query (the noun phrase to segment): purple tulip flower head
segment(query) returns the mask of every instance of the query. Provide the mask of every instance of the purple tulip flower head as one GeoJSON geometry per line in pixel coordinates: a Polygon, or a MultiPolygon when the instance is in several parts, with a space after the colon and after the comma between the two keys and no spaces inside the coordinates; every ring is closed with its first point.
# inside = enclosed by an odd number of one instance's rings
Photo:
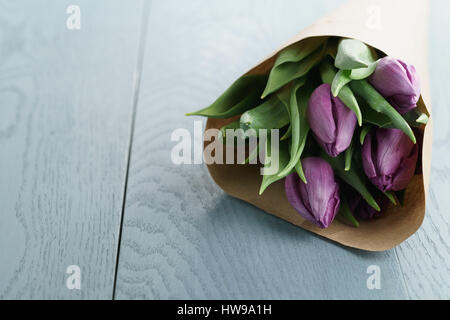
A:
{"type": "Polygon", "coordinates": [[[302,163],[306,179],[308,183],[306,185],[300,178],[296,172],[288,176],[285,181],[285,189],[288,200],[294,209],[304,218],[321,228],[327,228],[333,221],[339,209],[340,204],[339,191],[339,186],[335,180],[334,173],[330,165],[324,160],[320,158],[305,158],[302,163]]]}
{"type": "Polygon", "coordinates": [[[330,156],[335,157],[344,151],[350,146],[357,121],[356,114],[345,106],[339,98],[335,97],[331,94],[331,86],[328,84],[323,84],[314,91],[309,101],[308,108],[308,121],[317,141],[330,156]]]}
{"type": "Polygon", "coordinates": [[[358,194],[351,198],[349,202],[350,209],[356,217],[358,217],[363,220],[370,220],[378,218],[382,216],[384,211],[386,208],[388,203],[385,196],[384,198],[381,194],[375,197],[376,202],[380,205],[382,211],[378,212],[371,206],[358,194]]]}
{"type": "Polygon", "coordinates": [[[385,57],[379,61],[376,69],[369,79],[370,83],[386,98],[399,113],[404,114],[415,108],[420,97],[420,81],[418,75],[414,66],[408,65],[404,62],[390,57],[385,57]]]}
{"type": "Polygon", "coordinates": [[[389,190],[398,191],[405,189],[414,175],[417,163],[418,155],[418,146],[411,141],[400,129],[388,129],[380,128],[373,132],[368,134],[364,142],[362,149],[362,159],[364,170],[366,174],[375,186],[384,192],[389,190]]]}

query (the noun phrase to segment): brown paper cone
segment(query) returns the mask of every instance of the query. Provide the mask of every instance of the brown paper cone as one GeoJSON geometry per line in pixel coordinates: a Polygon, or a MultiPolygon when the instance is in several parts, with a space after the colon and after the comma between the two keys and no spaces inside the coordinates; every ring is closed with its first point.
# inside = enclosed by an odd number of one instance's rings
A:
{"type": "MultiPolygon", "coordinates": [[[[284,179],[270,186],[261,197],[258,193],[262,178],[259,165],[209,165],[208,169],[215,182],[229,195],[246,201],[267,212],[326,238],[347,246],[370,251],[382,251],[390,249],[398,245],[416,232],[423,222],[425,211],[425,202],[431,167],[432,124],[431,116],[424,133],[423,152],[423,175],[416,175],[406,190],[404,207],[390,206],[382,218],[372,221],[362,222],[359,228],[353,228],[336,219],[328,229],[320,229],[305,220],[292,208],[287,200],[284,189],[284,179]]],[[[302,31],[284,46],[248,72],[248,74],[267,73],[272,67],[277,53],[291,44],[312,36],[338,36],[359,39],[393,57],[399,58],[415,66],[421,78],[422,96],[418,107],[431,113],[428,67],[428,16],[429,4],[427,0],[351,0],[342,7],[302,31]]],[[[221,128],[228,120],[208,119],[207,128],[221,128]]]]}

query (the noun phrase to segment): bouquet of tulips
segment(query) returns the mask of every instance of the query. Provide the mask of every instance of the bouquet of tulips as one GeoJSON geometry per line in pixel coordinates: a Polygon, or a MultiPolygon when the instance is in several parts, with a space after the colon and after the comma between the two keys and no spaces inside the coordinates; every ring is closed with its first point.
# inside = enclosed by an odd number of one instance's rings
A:
{"type": "Polygon", "coordinates": [[[279,139],[267,138],[264,143],[265,147],[249,154],[246,162],[254,163],[257,153],[264,153],[264,166],[270,166],[271,151],[276,144],[279,153],[277,171],[264,174],[260,190],[260,195],[274,182],[285,179],[285,193],[290,204],[302,217],[320,228],[328,228],[338,216],[354,227],[358,227],[361,219],[368,220],[380,217],[390,201],[393,205],[402,205],[404,192],[414,175],[421,168],[418,164],[421,135],[429,116],[416,108],[421,95],[420,82],[414,66],[385,54],[355,39],[335,37],[311,37],[293,44],[282,50],[275,58],[272,68],[267,73],[246,75],[240,78],[209,107],[190,114],[212,118],[233,119],[220,129],[224,137],[238,129],[244,141],[251,136],[258,138],[258,129],[279,130],[279,139]]]}

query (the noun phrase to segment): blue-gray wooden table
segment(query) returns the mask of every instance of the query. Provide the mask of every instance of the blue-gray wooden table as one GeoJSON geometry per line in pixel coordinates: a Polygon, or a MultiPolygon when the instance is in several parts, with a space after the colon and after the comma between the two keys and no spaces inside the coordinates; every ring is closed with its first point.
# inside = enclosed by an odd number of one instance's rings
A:
{"type": "Polygon", "coordinates": [[[180,127],[193,131],[193,118],[183,117],[185,113],[209,104],[235,79],[302,29],[343,2],[339,0],[289,1],[235,0],[231,1],[205,0],[114,1],[110,0],[1,0],[0,8],[0,298],[7,299],[229,299],[371,299],[450,298],[450,237],[449,232],[450,188],[450,92],[447,81],[450,74],[449,1],[431,0],[430,65],[434,123],[433,160],[426,219],[421,229],[397,248],[384,253],[369,253],[342,247],[266,214],[250,205],[226,196],[211,180],[204,165],[175,166],[170,160],[172,131],[180,127]],[[368,267],[373,265],[380,267],[381,290],[368,290],[368,267]],[[80,7],[80,29],[68,29],[69,5],[80,7]],[[78,266],[81,274],[79,289],[67,285],[71,265],[78,266]]]}

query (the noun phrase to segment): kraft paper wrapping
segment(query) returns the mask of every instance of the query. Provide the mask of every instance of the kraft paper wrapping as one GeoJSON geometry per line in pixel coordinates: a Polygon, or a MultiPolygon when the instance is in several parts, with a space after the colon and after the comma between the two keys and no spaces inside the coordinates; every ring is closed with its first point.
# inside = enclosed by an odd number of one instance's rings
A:
{"type": "MultiPolygon", "coordinates": [[[[422,159],[423,174],[415,176],[406,191],[404,207],[390,205],[383,217],[372,221],[361,221],[359,228],[354,228],[336,219],[328,229],[320,229],[304,219],[290,206],[284,191],[284,179],[270,186],[261,197],[258,193],[262,178],[259,165],[209,165],[208,169],[213,179],[227,194],[245,201],[267,212],[302,228],[346,246],[369,251],[383,251],[391,249],[407,239],[418,230],[423,221],[425,213],[425,203],[429,181],[431,164],[432,130],[431,116],[424,132],[422,159]]],[[[297,41],[314,36],[338,36],[358,39],[382,51],[390,56],[401,59],[415,66],[421,79],[422,96],[417,107],[431,115],[431,110],[428,67],[428,24],[429,4],[428,0],[350,0],[343,6],[302,31],[281,48],[251,70],[246,74],[258,74],[270,72],[278,52],[297,41]]],[[[231,120],[209,119],[205,128],[220,128],[231,120]]],[[[225,152],[234,152],[234,148],[225,152]]],[[[209,143],[205,141],[205,146],[209,143]]]]}

